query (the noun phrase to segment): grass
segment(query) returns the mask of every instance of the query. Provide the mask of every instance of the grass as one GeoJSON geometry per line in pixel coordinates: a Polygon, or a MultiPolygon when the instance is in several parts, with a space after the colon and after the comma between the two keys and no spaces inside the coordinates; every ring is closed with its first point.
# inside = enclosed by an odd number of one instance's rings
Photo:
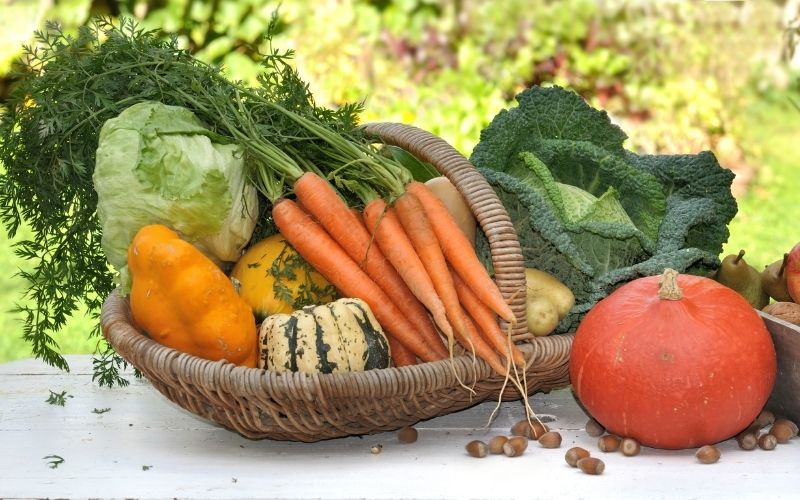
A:
{"type": "MultiPolygon", "coordinates": [[[[784,94],[754,101],[746,110],[748,129],[741,141],[751,161],[757,165],[758,173],[746,195],[739,200],[739,212],[730,225],[731,235],[723,250],[723,254],[736,253],[742,248],[746,250],[746,260],[758,270],[778,259],[800,239],[797,223],[800,218],[800,203],[794,183],[800,178],[800,160],[796,155],[796,142],[800,127],[800,110],[796,109],[784,94]]],[[[29,264],[13,254],[11,243],[4,233],[0,243],[0,274],[5,284],[0,290],[0,362],[32,356],[31,347],[21,337],[21,316],[10,311],[20,300],[25,287],[24,281],[14,274],[29,264]]],[[[70,320],[63,330],[53,337],[64,354],[93,353],[98,340],[89,338],[96,322],[83,311],[70,320]]],[[[18,237],[28,236],[21,232],[18,237]]]]}
{"type": "Polygon", "coordinates": [[[731,235],[723,250],[724,255],[738,253],[741,248],[745,250],[745,260],[760,271],[767,265],[779,259],[800,241],[800,230],[797,225],[800,218],[800,191],[796,184],[800,178],[800,159],[797,155],[797,141],[800,130],[800,112],[784,93],[755,100],[746,110],[748,130],[741,144],[756,163],[757,174],[745,196],[738,200],[739,210],[729,227],[731,235]]]}

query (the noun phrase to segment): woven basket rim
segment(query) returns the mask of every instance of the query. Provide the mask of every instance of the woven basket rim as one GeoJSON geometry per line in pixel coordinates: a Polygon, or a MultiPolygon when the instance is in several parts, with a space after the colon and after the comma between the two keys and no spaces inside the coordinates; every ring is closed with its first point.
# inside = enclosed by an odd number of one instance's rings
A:
{"type": "MultiPolygon", "coordinates": [[[[469,374],[472,370],[473,356],[465,354],[454,355],[452,359],[448,359],[399,367],[392,366],[380,369],[356,372],[315,373],[293,372],[277,372],[261,368],[240,366],[225,360],[209,360],[165,346],[157,342],[136,328],[130,315],[129,299],[122,294],[121,288],[116,288],[104,301],[101,320],[104,334],[115,347],[125,341],[132,344],[130,349],[123,349],[127,352],[143,349],[152,350],[158,356],[175,363],[191,360],[199,371],[214,370],[220,368],[227,371],[232,375],[241,374],[245,376],[273,374],[280,379],[286,380],[289,385],[305,384],[317,378],[322,382],[338,379],[339,384],[360,379],[365,375],[381,373],[406,376],[422,371],[426,366],[435,369],[452,368],[451,362],[456,363],[455,368],[459,374],[469,374]]],[[[495,375],[489,366],[479,358],[475,358],[475,376],[461,379],[466,385],[495,375]]],[[[539,337],[534,342],[551,342],[569,344],[570,335],[557,336],[539,337]]],[[[431,390],[450,386],[458,381],[454,379],[439,381],[431,386],[431,390]]],[[[409,389],[393,393],[387,392],[392,395],[401,395],[409,393],[409,389]]],[[[375,391],[357,392],[362,395],[368,395],[375,391]]],[[[519,345],[525,350],[527,342],[519,345]]],[[[356,383],[351,387],[359,387],[356,383]]]]}

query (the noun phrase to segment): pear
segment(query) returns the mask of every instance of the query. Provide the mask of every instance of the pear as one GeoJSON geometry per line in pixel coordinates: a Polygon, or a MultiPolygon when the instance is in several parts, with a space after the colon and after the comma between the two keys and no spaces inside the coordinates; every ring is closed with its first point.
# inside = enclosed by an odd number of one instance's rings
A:
{"type": "Polygon", "coordinates": [[[768,304],[770,299],[766,292],[762,289],[761,280],[761,274],[744,260],[745,250],[740,250],[738,254],[732,254],[725,257],[722,261],[715,277],[716,281],[736,291],[741,295],[755,308],[760,310],[768,304]]]}
{"type": "Polygon", "coordinates": [[[788,290],[787,283],[787,274],[785,272],[789,254],[785,253],[782,259],[777,260],[765,267],[761,274],[761,281],[762,289],[772,298],[778,302],[791,302],[791,297],[788,290]]]}

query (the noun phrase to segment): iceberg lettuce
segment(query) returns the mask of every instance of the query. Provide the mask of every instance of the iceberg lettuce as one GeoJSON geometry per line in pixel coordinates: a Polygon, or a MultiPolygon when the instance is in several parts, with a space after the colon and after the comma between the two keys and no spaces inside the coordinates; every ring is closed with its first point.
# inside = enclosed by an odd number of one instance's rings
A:
{"type": "Polygon", "coordinates": [[[257,191],[247,181],[243,156],[237,146],[220,141],[189,109],[152,102],[141,102],[123,110],[117,117],[107,120],[100,131],[93,182],[98,197],[97,211],[102,230],[101,244],[109,262],[119,273],[120,284],[126,292],[129,288],[127,269],[127,250],[138,229],[147,224],[165,224],[219,263],[236,261],[253,233],[258,212],[257,191]]]}

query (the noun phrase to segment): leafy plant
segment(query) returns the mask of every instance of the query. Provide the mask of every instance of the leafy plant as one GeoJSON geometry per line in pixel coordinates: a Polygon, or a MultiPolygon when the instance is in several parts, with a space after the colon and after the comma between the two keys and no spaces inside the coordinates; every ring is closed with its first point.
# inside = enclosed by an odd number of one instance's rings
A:
{"type": "Polygon", "coordinates": [[[660,273],[666,266],[681,272],[703,273],[716,267],[723,243],[728,239],[727,225],[736,213],[736,203],[729,190],[734,174],[720,167],[713,155],[707,152],[696,155],[638,155],[622,148],[626,137],[622,129],[610,123],[607,113],[592,109],[579,95],[557,87],[534,87],[517,95],[518,107],[500,112],[484,131],[470,159],[494,187],[515,223],[527,266],[541,269],[555,275],[574,292],[577,304],[559,326],[560,331],[573,329],[585,312],[619,285],[637,277],[660,273]]]}

